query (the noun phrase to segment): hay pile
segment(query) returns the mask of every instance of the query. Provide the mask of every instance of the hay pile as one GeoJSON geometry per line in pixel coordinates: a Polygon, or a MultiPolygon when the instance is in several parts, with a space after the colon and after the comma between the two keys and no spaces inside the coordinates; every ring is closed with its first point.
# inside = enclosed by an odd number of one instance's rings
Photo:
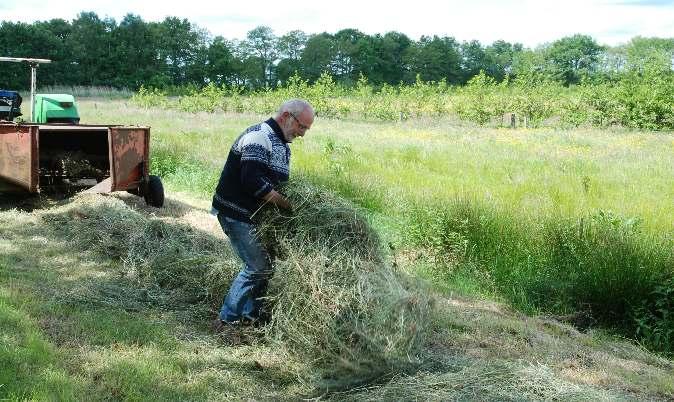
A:
{"type": "MultiPolygon", "coordinates": [[[[377,380],[382,381],[419,363],[418,356],[426,336],[429,318],[429,300],[387,263],[377,236],[363,216],[350,204],[321,189],[297,181],[283,189],[295,207],[291,214],[279,214],[278,210],[268,207],[258,211],[255,218],[260,224],[260,233],[275,255],[275,273],[269,284],[265,306],[271,313],[271,320],[263,329],[263,342],[276,346],[278,351],[304,367],[296,374],[305,384],[325,389],[342,389],[377,380]]],[[[67,240],[73,249],[95,254],[105,261],[112,261],[120,268],[123,279],[134,284],[151,297],[140,301],[175,310],[190,311],[193,317],[203,320],[219,308],[223,297],[241,264],[226,240],[173,219],[159,218],[136,211],[115,196],[83,195],[65,205],[42,212],[42,219],[58,236],[67,240]]],[[[124,298],[138,293],[126,293],[117,297],[124,298]]]]}
{"type": "Polygon", "coordinates": [[[81,194],[70,203],[42,212],[41,217],[55,235],[67,241],[73,252],[82,251],[98,256],[102,263],[112,262],[118,265],[120,279],[131,284],[144,291],[148,299],[138,301],[171,310],[192,310],[194,315],[204,317],[211,312],[211,305],[220,302],[231,278],[239,268],[235,257],[222,240],[206,232],[200,231],[189,225],[172,220],[156,218],[134,210],[118,198],[108,196],[81,194]]]}
{"type": "Polygon", "coordinates": [[[311,381],[331,389],[349,387],[400,372],[420,362],[418,358],[429,324],[429,299],[385,262],[379,238],[364,218],[352,205],[328,192],[296,180],[283,190],[294,206],[292,213],[283,215],[273,208],[262,209],[256,216],[263,241],[272,249],[276,259],[274,276],[271,281],[267,300],[272,312],[267,334],[268,340],[281,344],[313,366],[311,381]]]}

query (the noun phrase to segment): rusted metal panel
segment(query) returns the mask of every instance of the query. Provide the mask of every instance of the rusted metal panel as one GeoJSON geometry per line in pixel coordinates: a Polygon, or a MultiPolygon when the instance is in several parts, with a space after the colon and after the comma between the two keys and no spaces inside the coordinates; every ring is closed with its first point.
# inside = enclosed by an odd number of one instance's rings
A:
{"type": "Polygon", "coordinates": [[[148,171],[149,155],[149,128],[129,127],[110,127],[109,132],[110,156],[110,163],[111,191],[115,191],[140,188],[139,187],[143,178],[143,174],[148,171]]]}
{"type": "Polygon", "coordinates": [[[31,125],[0,124],[0,177],[15,184],[16,184],[32,193],[38,192],[39,188],[39,172],[38,141],[39,131],[37,126],[31,125]]]}
{"type": "Polygon", "coordinates": [[[55,123],[57,124],[41,124],[38,126],[40,130],[59,131],[77,132],[78,131],[89,131],[104,130],[106,131],[110,128],[114,128],[119,127],[114,125],[89,125],[85,124],[71,125],[67,125],[61,124],[55,123]]]}

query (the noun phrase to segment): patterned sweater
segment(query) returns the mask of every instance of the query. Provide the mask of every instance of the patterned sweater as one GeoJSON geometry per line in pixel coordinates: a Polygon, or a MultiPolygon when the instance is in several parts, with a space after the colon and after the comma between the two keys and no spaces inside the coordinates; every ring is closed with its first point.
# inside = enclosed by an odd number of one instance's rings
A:
{"type": "Polygon", "coordinates": [[[228,157],[221,174],[213,199],[212,206],[217,212],[233,219],[250,223],[252,214],[263,204],[262,198],[267,194],[277,185],[288,180],[289,176],[290,149],[277,122],[271,118],[266,121],[248,128],[237,138],[230,150],[228,157]]]}

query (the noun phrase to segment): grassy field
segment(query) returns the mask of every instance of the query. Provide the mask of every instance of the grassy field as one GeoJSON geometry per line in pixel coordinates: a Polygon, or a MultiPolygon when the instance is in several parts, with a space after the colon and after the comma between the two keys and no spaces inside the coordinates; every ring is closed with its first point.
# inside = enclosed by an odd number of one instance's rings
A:
{"type": "MultiPolygon", "coordinates": [[[[623,130],[487,129],[464,125],[456,121],[414,120],[401,123],[373,123],[319,119],[304,140],[293,145],[293,169],[311,176],[373,211],[395,216],[411,203],[468,197],[512,210],[514,214],[537,219],[542,215],[560,215],[577,216],[601,209],[640,219],[647,232],[664,234],[674,232],[674,205],[666,200],[674,199],[674,171],[670,168],[674,162],[674,136],[670,133],[623,130]]],[[[241,128],[268,116],[179,113],[173,110],[138,109],[121,102],[83,102],[83,120],[117,123],[149,125],[153,127],[153,149],[155,153],[155,170],[166,175],[170,185],[208,198],[232,140],[239,134],[241,128]],[[188,175],[193,180],[180,180],[188,175]]]]}
{"type": "MultiPolygon", "coordinates": [[[[588,312],[605,321],[626,320],[628,304],[651,297],[652,284],[666,282],[674,269],[674,202],[674,137],[671,133],[616,130],[493,129],[464,125],[454,120],[413,120],[400,123],[379,123],[318,119],[306,139],[293,144],[293,171],[363,206],[392,247],[407,255],[421,248],[435,257],[422,271],[439,278],[436,283],[469,292],[504,297],[524,310],[571,310],[597,305],[588,312]],[[618,303],[618,318],[605,311],[625,296],[633,299],[618,303]],[[639,289],[629,285],[646,281],[639,289]],[[476,276],[474,266],[484,267],[476,276]]],[[[167,180],[169,187],[208,199],[230,144],[242,128],[266,116],[207,114],[190,114],[158,109],[139,110],[118,102],[88,109],[85,118],[94,121],[135,122],[153,126],[153,170],[167,180]]]]}
{"type": "Polygon", "coordinates": [[[324,398],[341,400],[470,399],[668,400],[674,397],[674,363],[595,327],[584,333],[558,320],[577,311],[565,297],[587,297],[582,289],[621,290],[619,280],[573,288],[574,280],[566,278],[569,289],[550,294],[553,304],[542,303],[534,295],[559,278],[541,268],[543,264],[571,269],[579,264],[599,276],[606,262],[628,260],[620,274],[636,266],[645,266],[626,281],[646,275],[652,281],[660,278],[653,271],[670,269],[674,224],[674,136],[670,133],[585,130],[568,131],[483,129],[448,121],[409,121],[402,123],[370,123],[318,119],[307,136],[293,145],[293,172],[308,182],[326,187],[360,206],[389,250],[388,258],[406,274],[430,279],[431,288],[418,288],[432,298],[431,329],[415,356],[416,364],[362,384],[329,388],[313,378],[310,363],[254,330],[247,334],[248,345],[228,346],[206,328],[215,303],[185,299],[203,277],[191,267],[221,263],[224,276],[214,281],[218,298],[237,266],[215,221],[207,213],[210,196],[232,141],[243,128],[267,116],[228,114],[191,114],[157,109],[141,110],[121,101],[81,101],[82,122],[152,125],[153,170],[163,176],[169,202],[163,211],[147,207],[131,195],[81,197],[58,202],[44,201],[32,212],[11,209],[25,201],[3,197],[0,222],[0,399],[113,400],[215,400],[324,398]],[[172,266],[152,253],[169,244],[175,247],[176,268],[197,279],[186,284],[153,286],[137,269],[146,266],[172,266]],[[124,250],[148,231],[161,233],[161,242],[139,244],[142,258],[130,259],[124,250]],[[613,230],[582,232],[577,222],[613,230]],[[527,317],[502,301],[539,315],[527,317]],[[598,253],[568,253],[584,247],[598,249],[598,253]],[[570,247],[553,248],[550,238],[570,247]],[[534,270],[551,278],[536,279],[534,270]],[[541,287],[523,286],[531,279],[541,287]]]}

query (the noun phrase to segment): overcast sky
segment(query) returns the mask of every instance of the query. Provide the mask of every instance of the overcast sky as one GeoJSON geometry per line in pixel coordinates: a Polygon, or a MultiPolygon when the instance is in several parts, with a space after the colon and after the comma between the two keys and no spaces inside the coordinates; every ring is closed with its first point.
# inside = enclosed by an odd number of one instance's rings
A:
{"type": "Polygon", "coordinates": [[[600,44],[615,45],[627,42],[634,36],[674,38],[674,0],[520,0],[483,0],[449,1],[411,0],[396,2],[353,0],[327,1],[313,0],[273,1],[133,0],[0,0],[0,21],[30,22],[55,18],[73,20],[80,11],[93,11],[101,17],[113,17],[118,23],[126,13],[139,14],[144,21],[162,21],[167,15],[185,18],[210,32],[213,36],[220,35],[228,39],[243,39],[248,31],[260,25],[270,26],[277,36],[298,29],[310,34],[324,32],[333,33],[345,28],[355,28],[367,34],[384,33],[391,31],[401,32],[416,40],[422,35],[451,36],[460,41],[479,40],[484,46],[500,39],[513,43],[518,42],[531,47],[577,33],[592,35],[600,44]]]}

